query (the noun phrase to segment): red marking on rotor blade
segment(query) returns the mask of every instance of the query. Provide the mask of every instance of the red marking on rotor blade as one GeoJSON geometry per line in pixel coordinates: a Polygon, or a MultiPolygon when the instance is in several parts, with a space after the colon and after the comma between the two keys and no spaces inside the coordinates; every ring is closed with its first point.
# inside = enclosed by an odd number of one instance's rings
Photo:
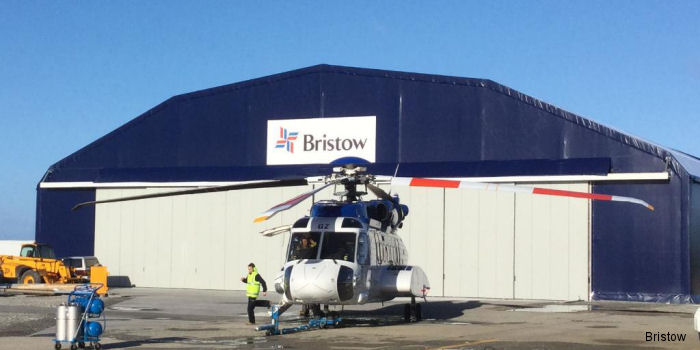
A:
{"type": "Polygon", "coordinates": [[[533,188],[533,194],[537,194],[550,195],[570,197],[583,198],[598,200],[604,200],[608,201],[612,200],[612,195],[599,194],[587,193],[570,191],[560,190],[541,188],[533,188]]]}
{"type": "Polygon", "coordinates": [[[461,181],[447,180],[426,179],[422,178],[413,178],[410,183],[410,186],[428,187],[451,188],[458,188],[461,181]]]}

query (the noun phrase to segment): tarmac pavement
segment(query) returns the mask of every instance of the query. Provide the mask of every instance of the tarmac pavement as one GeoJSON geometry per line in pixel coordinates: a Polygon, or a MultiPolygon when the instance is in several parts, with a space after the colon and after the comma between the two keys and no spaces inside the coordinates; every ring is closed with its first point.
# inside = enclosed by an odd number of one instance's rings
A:
{"type": "MultiPolygon", "coordinates": [[[[106,301],[107,327],[101,342],[103,349],[484,349],[700,349],[700,340],[692,325],[696,305],[676,305],[620,302],[562,303],[539,301],[483,300],[456,298],[430,298],[423,307],[424,321],[407,325],[402,318],[403,305],[409,299],[398,299],[387,303],[348,307],[343,310],[343,328],[316,330],[278,336],[267,336],[247,324],[247,299],[242,291],[233,291],[139,288],[111,289],[106,301]]],[[[65,300],[66,296],[0,296],[0,349],[53,349],[55,307],[65,300]]],[[[299,306],[294,306],[282,316],[282,327],[291,327],[303,324],[304,320],[298,317],[299,306]]],[[[267,308],[256,308],[257,324],[268,323],[267,308]]],[[[275,302],[280,298],[276,293],[269,293],[267,298],[275,302]]]]}

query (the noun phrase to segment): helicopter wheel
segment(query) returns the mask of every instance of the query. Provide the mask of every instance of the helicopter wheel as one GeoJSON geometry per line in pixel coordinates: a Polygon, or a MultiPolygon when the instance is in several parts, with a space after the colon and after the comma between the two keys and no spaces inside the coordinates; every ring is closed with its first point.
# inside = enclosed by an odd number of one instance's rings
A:
{"type": "Polygon", "coordinates": [[[421,304],[415,303],[415,299],[413,298],[411,304],[405,304],[404,311],[404,320],[410,323],[417,322],[422,320],[422,309],[421,304]]]}

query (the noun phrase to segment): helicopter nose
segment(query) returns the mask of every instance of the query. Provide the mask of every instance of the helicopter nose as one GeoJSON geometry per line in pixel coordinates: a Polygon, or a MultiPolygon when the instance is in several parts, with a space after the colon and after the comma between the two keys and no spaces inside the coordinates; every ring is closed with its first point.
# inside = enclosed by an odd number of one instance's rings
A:
{"type": "Polygon", "coordinates": [[[350,299],[353,295],[353,289],[352,282],[353,272],[351,268],[341,265],[329,260],[312,260],[293,265],[287,268],[285,272],[285,279],[287,298],[297,302],[310,303],[333,303],[350,299]]]}

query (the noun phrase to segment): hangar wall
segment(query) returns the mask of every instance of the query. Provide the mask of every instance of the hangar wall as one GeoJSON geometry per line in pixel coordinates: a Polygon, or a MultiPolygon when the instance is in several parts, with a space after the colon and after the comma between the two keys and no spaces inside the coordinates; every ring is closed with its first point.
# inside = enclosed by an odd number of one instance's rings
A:
{"type": "MultiPolygon", "coordinates": [[[[410,212],[400,233],[409,251],[409,263],[423,267],[431,283],[431,296],[567,300],[588,300],[588,258],[589,216],[588,201],[574,199],[458,189],[393,188],[409,206],[410,212]]],[[[298,218],[308,214],[309,203],[303,203],[263,224],[252,224],[252,218],[268,208],[311,188],[297,187],[234,191],[97,205],[95,225],[95,252],[113,275],[126,275],[136,286],[153,287],[244,290],[244,286],[239,280],[250,260],[255,262],[268,283],[272,283],[282,265],[287,244],[286,234],[268,238],[259,235],[260,230],[292,223],[298,218]]],[[[97,200],[151,193],[167,190],[166,189],[98,189],[97,200]]],[[[537,186],[587,192],[589,184],[569,184],[547,185],[537,186]]],[[[331,198],[331,188],[316,194],[316,199],[331,198]]]]}

